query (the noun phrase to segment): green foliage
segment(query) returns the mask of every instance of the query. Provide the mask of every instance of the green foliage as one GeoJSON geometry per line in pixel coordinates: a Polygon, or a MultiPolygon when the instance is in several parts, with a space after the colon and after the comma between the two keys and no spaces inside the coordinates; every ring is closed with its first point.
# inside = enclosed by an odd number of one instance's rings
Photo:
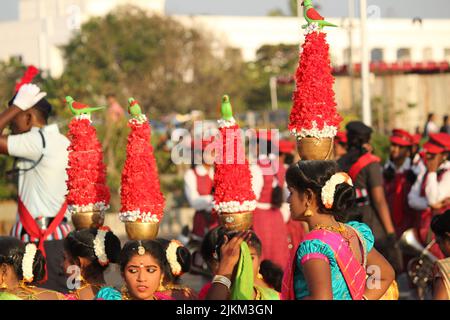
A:
{"type": "MultiPolygon", "coordinates": [[[[298,46],[294,45],[279,44],[277,45],[265,45],[258,49],[255,61],[247,64],[247,77],[251,85],[247,88],[245,98],[250,109],[255,110],[269,110],[271,102],[269,81],[271,76],[289,76],[295,73],[296,68],[298,64],[298,46]]],[[[292,90],[294,89],[294,83],[277,86],[278,103],[280,108],[284,108],[290,111],[291,105],[292,90]]]]}
{"type": "Polygon", "coordinates": [[[232,49],[225,50],[225,55],[221,57],[214,55],[212,45],[215,41],[200,30],[186,27],[169,17],[151,16],[144,11],[134,7],[122,7],[104,17],[93,18],[83,25],[79,33],[74,36],[70,42],[62,48],[66,62],[66,68],[61,80],[60,96],[70,94],[80,100],[97,101],[110,92],[114,92],[120,101],[125,101],[132,95],[139,101],[144,112],[152,118],[156,118],[167,110],[182,112],[187,112],[192,109],[209,110],[216,105],[223,93],[227,92],[237,101],[241,102],[240,75],[243,63],[239,53],[232,49]]]}
{"type": "Polygon", "coordinates": [[[374,149],[374,154],[381,158],[383,163],[388,159],[390,151],[389,150],[390,144],[388,136],[375,132],[372,135],[371,140],[371,144],[374,149]]]}

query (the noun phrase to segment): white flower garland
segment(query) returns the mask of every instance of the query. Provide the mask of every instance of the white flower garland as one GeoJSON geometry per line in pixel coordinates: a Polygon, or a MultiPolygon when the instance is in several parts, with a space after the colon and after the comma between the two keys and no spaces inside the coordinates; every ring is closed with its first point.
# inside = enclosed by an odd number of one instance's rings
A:
{"type": "Polygon", "coordinates": [[[305,34],[309,34],[315,32],[320,32],[320,28],[318,24],[318,23],[313,22],[315,23],[312,23],[308,24],[306,28],[305,29],[305,34]]]}
{"type": "Polygon", "coordinates": [[[91,114],[83,114],[75,116],[76,121],[77,120],[81,120],[86,119],[90,121],[91,123],[92,121],[90,115],[91,114]]]}
{"type": "Polygon", "coordinates": [[[23,281],[29,283],[33,282],[34,276],[33,271],[33,267],[35,256],[37,252],[37,248],[35,244],[33,243],[28,243],[25,248],[25,252],[22,261],[22,265],[23,281]]]}
{"type": "Polygon", "coordinates": [[[119,212],[119,219],[123,222],[134,222],[138,220],[142,222],[149,222],[158,223],[159,221],[158,216],[149,212],[140,212],[140,210],[137,210],[133,211],[119,212]]]}
{"type": "Polygon", "coordinates": [[[233,118],[230,120],[219,119],[218,122],[219,128],[230,127],[236,125],[236,122],[234,118],[233,118]]]}
{"type": "Polygon", "coordinates": [[[314,137],[318,139],[325,138],[332,138],[336,136],[337,132],[337,127],[333,126],[329,126],[326,123],[322,129],[318,129],[315,121],[312,121],[313,127],[314,128],[309,129],[301,128],[299,132],[296,128],[295,128],[291,130],[291,134],[294,135],[299,141],[301,138],[310,137],[314,137]]]}
{"type": "Polygon", "coordinates": [[[327,209],[331,209],[333,205],[334,201],[334,197],[335,191],[337,185],[342,183],[346,183],[352,186],[353,186],[352,180],[351,179],[346,173],[342,172],[337,172],[339,173],[334,174],[325,184],[322,188],[321,193],[321,198],[322,202],[327,209]]]}
{"type": "Polygon", "coordinates": [[[145,114],[142,114],[138,115],[135,119],[134,117],[129,120],[130,123],[142,124],[148,121],[148,120],[145,114]]]}
{"type": "Polygon", "coordinates": [[[235,213],[253,211],[256,209],[257,202],[258,201],[254,200],[249,201],[247,200],[243,202],[242,203],[238,201],[234,201],[215,203],[213,200],[213,205],[215,210],[220,213],[235,213]]]}
{"type": "Polygon", "coordinates": [[[97,211],[103,214],[106,210],[108,210],[110,206],[103,201],[100,202],[87,204],[88,205],[82,205],[72,204],[68,206],[68,211],[72,214],[88,212],[97,211]]]}
{"type": "Polygon", "coordinates": [[[172,240],[166,250],[166,257],[169,263],[171,270],[172,274],[175,276],[180,276],[182,273],[182,267],[178,261],[177,258],[177,251],[178,247],[181,247],[182,245],[179,241],[175,240],[172,240]]]}
{"type": "Polygon", "coordinates": [[[105,239],[106,235],[110,228],[106,227],[102,227],[97,230],[97,234],[94,240],[93,241],[94,247],[94,251],[99,263],[103,266],[107,266],[109,264],[109,260],[106,253],[105,246],[105,239]]]}

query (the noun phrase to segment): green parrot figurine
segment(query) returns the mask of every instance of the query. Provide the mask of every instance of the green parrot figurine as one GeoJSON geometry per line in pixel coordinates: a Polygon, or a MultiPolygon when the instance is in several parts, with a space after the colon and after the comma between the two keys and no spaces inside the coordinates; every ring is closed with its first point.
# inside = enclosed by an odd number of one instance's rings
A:
{"type": "Polygon", "coordinates": [[[230,121],[234,119],[233,117],[232,108],[229,97],[228,95],[224,95],[222,98],[222,103],[221,108],[222,118],[227,121],[230,121]]]}
{"type": "Polygon", "coordinates": [[[308,24],[302,26],[303,30],[304,29],[309,25],[313,23],[317,23],[320,29],[321,29],[326,26],[333,27],[337,27],[337,25],[336,25],[324,20],[324,16],[323,18],[314,8],[312,4],[312,0],[305,0],[302,2],[304,17],[308,23],[308,24]]]}
{"type": "Polygon", "coordinates": [[[83,114],[90,114],[95,111],[100,110],[106,108],[104,107],[90,107],[87,105],[76,101],[70,96],[66,96],[65,101],[67,105],[70,109],[73,115],[78,116],[82,115],[83,114]]]}
{"type": "Polygon", "coordinates": [[[141,108],[137,101],[133,98],[132,97],[128,99],[129,106],[128,107],[128,111],[131,116],[135,118],[136,118],[143,114],[142,113],[141,108]]]}

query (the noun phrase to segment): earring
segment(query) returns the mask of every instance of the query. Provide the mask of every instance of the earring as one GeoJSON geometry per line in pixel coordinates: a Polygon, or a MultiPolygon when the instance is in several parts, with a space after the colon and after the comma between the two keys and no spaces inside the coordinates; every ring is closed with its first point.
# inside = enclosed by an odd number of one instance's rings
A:
{"type": "Polygon", "coordinates": [[[309,217],[313,216],[313,211],[308,208],[305,212],[304,215],[305,217],[309,217]]]}
{"type": "Polygon", "coordinates": [[[158,288],[157,291],[165,291],[166,289],[164,285],[163,284],[164,278],[165,277],[161,276],[160,283],[158,288]]]}
{"type": "Polygon", "coordinates": [[[5,279],[5,272],[2,273],[2,277],[1,281],[2,279],[2,285],[1,283],[0,289],[8,289],[8,287],[6,283],[4,277],[5,279]]]}
{"type": "Polygon", "coordinates": [[[261,280],[263,280],[264,279],[262,275],[259,273],[258,272],[257,278],[261,280]]]}
{"type": "Polygon", "coordinates": [[[131,300],[131,299],[129,295],[128,288],[125,286],[127,285],[123,285],[121,289],[120,290],[122,295],[122,299],[125,300],[131,300]]]}

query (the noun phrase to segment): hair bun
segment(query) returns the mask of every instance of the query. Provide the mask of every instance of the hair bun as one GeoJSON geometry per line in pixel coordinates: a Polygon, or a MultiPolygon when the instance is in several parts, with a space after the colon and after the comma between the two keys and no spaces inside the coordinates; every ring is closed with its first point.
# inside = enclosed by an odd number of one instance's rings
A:
{"type": "Polygon", "coordinates": [[[181,246],[177,248],[177,259],[182,268],[182,272],[185,273],[190,271],[191,263],[191,254],[189,250],[185,247],[183,246],[181,246]]]}
{"type": "Polygon", "coordinates": [[[341,183],[336,186],[334,195],[334,199],[332,209],[335,212],[342,215],[350,208],[354,205],[356,198],[356,193],[354,188],[352,185],[345,183],[341,183]]]}

